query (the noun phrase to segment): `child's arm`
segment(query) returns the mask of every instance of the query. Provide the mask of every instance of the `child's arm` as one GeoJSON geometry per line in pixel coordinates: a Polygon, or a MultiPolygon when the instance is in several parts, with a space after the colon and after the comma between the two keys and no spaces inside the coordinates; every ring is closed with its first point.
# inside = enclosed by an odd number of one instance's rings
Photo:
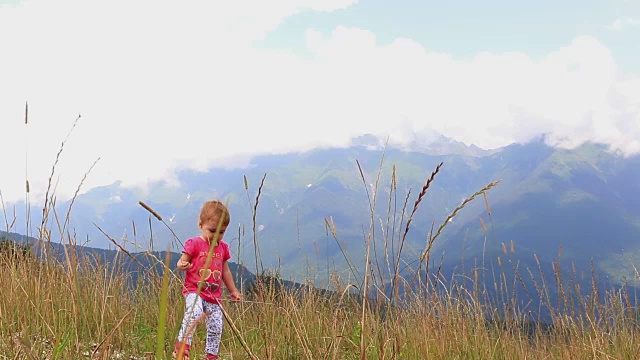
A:
{"type": "Polygon", "coordinates": [[[191,256],[185,253],[182,253],[182,255],[178,261],[177,264],[177,268],[181,270],[186,270],[192,267],[192,264],[190,263],[191,259],[191,256]]]}
{"type": "Polygon", "coordinates": [[[223,266],[222,280],[229,291],[230,297],[231,295],[232,300],[237,301],[241,300],[241,295],[234,284],[233,275],[228,265],[228,261],[224,261],[223,266]]]}

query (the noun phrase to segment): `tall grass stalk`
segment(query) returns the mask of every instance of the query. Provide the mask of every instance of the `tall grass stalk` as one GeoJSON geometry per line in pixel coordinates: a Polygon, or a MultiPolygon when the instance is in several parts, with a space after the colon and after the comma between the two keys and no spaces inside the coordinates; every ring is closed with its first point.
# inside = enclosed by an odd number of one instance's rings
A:
{"type": "MultiPolygon", "coordinates": [[[[367,358],[398,359],[451,358],[505,359],[524,358],[575,359],[593,358],[636,359],[640,348],[637,309],[626,290],[602,292],[595,296],[579,298],[565,286],[565,297],[573,297],[581,306],[559,308],[554,311],[551,323],[533,326],[526,311],[521,312],[512,306],[511,316],[505,318],[497,308],[511,304],[508,296],[497,302],[486,299],[481,288],[477,293],[454,281],[444,283],[438,296],[407,296],[403,306],[385,312],[376,301],[363,306],[361,297],[353,293],[355,286],[335,277],[333,286],[336,292],[323,292],[312,287],[288,288],[277,277],[264,282],[263,303],[223,304],[229,328],[223,335],[221,354],[228,359],[241,358],[250,352],[252,359],[362,358],[362,332],[366,343],[367,358]],[[361,326],[363,310],[366,318],[366,327],[361,326]]],[[[117,271],[124,257],[115,259],[116,264],[104,264],[85,256],[78,256],[76,278],[69,277],[67,265],[43,262],[34,256],[16,259],[3,250],[0,262],[0,352],[10,359],[50,358],[73,359],[94,355],[106,359],[129,357],[143,359],[148,352],[158,355],[158,344],[164,349],[173,345],[168,336],[161,342],[160,329],[165,328],[165,335],[176,334],[184,310],[180,279],[150,271],[133,283],[128,274],[117,271]],[[167,321],[163,327],[159,325],[164,307],[167,321]],[[85,316],[77,311],[77,304],[82,304],[85,316]],[[42,271],[48,275],[41,278],[32,275],[42,271]]],[[[542,281],[533,270],[529,276],[536,279],[540,293],[544,294],[543,283],[555,288],[555,278],[542,281]]],[[[193,349],[203,349],[204,335],[202,329],[195,331],[193,349]]],[[[513,279],[505,274],[508,287],[505,293],[512,297],[513,279]]]]}
{"type": "Polygon", "coordinates": [[[169,271],[170,253],[167,249],[166,253],[162,277],[162,285],[159,309],[159,317],[157,335],[156,359],[164,359],[165,357],[164,353],[166,321],[167,310],[168,306],[167,305],[169,290],[169,271]]]}
{"type": "MultiPolygon", "coordinates": [[[[640,312],[634,297],[634,287],[603,289],[592,263],[590,288],[582,288],[576,280],[579,269],[567,267],[560,251],[557,258],[547,262],[534,256],[535,269],[526,268],[512,255],[516,250],[515,243],[504,244],[504,253],[485,260],[498,262],[494,270],[484,267],[484,252],[481,266],[475,265],[470,274],[455,274],[446,279],[438,268],[422,281],[425,272],[407,267],[415,263],[436,267],[430,255],[434,242],[444,234],[446,224],[470,202],[483,195],[490,215],[486,194],[497,184],[491,183],[468,198],[430,232],[426,245],[414,257],[406,253],[408,233],[427,192],[440,170],[439,164],[426,181],[409,211],[410,190],[405,196],[397,193],[394,166],[386,212],[379,217],[376,207],[377,186],[385,181],[380,164],[375,185],[370,190],[363,167],[359,171],[368,192],[370,216],[363,249],[364,269],[359,269],[344,250],[343,255],[353,269],[344,279],[338,269],[333,269],[326,289],[319,289],[307,283],[291,286],[275,272],[270,276],[260,264],[257,237],[255,233],[256,214],[264,179],[255,198],[249,201],[253,209],[254,249],[260,287],[247,289],[245,302],[220,302],[228,326],[222,335],[221,356],[227,359],[442,359],[640,359],[640,312]],[[421,288],[411,287],[407,275],[419,276],[421,288]],[[378,223],[385,231],[374,231],[378,223]],[[387,261],[386,269],[376,261],[387,261]]],[[[132,254],[113,237],[104,233],[120,250],[108,263],[97,255],[84,253],[68,223],[70,210],[58,217],[55,194],[50,193],[46,211],[48,218],[39,229],[42,252],[2,239],[0,248],[0,359],[131,359],[166,358],[172,350],[185,308],[181,291],[183,279],[172,270],[168,251],[163,262],[147,248],[132,254]],[[135,274],[122,269],[134,263],[143,269],[135,274]],[[135,262],[146,254],[148,262],[135,262]]],[[[193,327],[192,360],[203,354],[205,329],[193,327]]],[[[330,216],[325,222],[337,241],[339,230],[330,216]]],[[[149,212],[161,222],[162,216],[149,207],[149,212]]],[[[5,225],[9,230],[13,223],[7,220],[5,225]]]]}

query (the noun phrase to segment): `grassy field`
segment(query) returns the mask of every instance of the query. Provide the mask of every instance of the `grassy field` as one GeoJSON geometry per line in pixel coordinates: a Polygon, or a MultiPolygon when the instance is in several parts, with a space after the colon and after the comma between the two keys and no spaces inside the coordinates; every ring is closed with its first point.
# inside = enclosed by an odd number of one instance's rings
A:
{"type": "MultiPolygon", "coordinates": [[[[486,304],[480,296],[453,296],[451,292],[428,296],[416,294],[405,297],[402,303],[392,307],[384,297],[369,297],[368,302],[353,294],[359,289],[335,279],[333,293],[321,293],[309,287],[295,290],[282,287],[275,278],[269,278],[253,291],[246,292],[246,303],[223,302],[226,318],[221,354],[224,359],[552,359],[639,359],[640,340],[634,307],[626,303],[622,293],[607,293],[601,302],[590,302],[583,313],[555,311],[550,326],[529,327],[524,314],[512,313],[498,321],[495,316],[498,304],[486,304]]],[[[89,262],[74,262],[72,255],[67,264],[41,261],[32,256],[16,255],[5,250],[0,260],[0,359],[150,359],[170,356],[183,311],[183,299],[179,292],[181,279],[169,273],[164,283],[162,274],[151,272],[132,287],[126,275],[112,272],[106,266],[89,262]]],[[[193,345],[194,360],[204,347],[203,326],[199,326],[193,345]]]]}
{"type": "MultiPolygon", "coordinates": [[[[447,283],[438,274],[424,273],[430,263],[430,249],[450,219],[477,197],[481,197],[496,184],[490,184],[462,202],[429,237],[424,253],[420,254],[413,283],[400,275],[402,248],[414,214],[440,167],[427,180],[412,206],[405,205],[393,228],[400,229],[392,252],[387,239],[374,239],[372,230],[380,221],[372,214],[366,253],[354,255],[364,257],[365,269],[352,269],[347,278],[335,274],[326,285],[329,292],[318,291],[310,286],[296,288],[283,286],[278,277],[260,277],[251,289],[244,289],[245,301],[237,303],[223,301],[225,324],[221,348],[222,359],[640,359],[640,335],[636,305],[623,290],[600,291],[595,285],[591,292],[559,286],[562,273],[535,284],[540,298],[548,297],[551,288],[557,290],[558,306],[544,305],[550,321],[544,324],[533,322],[529,312],[519,310],[510,285],[515,279],[498,273],[493,281],[498,297],[478,281],[478,272],[462,285],[447,283]],[[378,259],[387,259],[387,267],[372,259],[371,245],[379,241],[378,259]]],[[[76,256],[75,240],[65,231],[66,221],[62,221],[60,235],[54,237],[52,229],[41,228],[39,237],[42,244],[53,239],[68,244],[62,261],[54,261],[52,256],[37,257],[29,250],[3,242],[0,257],[0,359],[161,359],[170,357],[184,311],[184,300],[180,294],[183,275],[169,270],[167,259],[156,259],[167,264],[164,271],[150,270],[133,283],[130,274],[115,271],[117,264],[103,264],[76,256]]],[[[198,326],[192,346],[192,359],[197,359],[204,349],[204,326],[198,326]]],[[[369,198],[369,208],[375,209],[378,178],[369,198]]],[[[254,218],[259,205],[260,187],[253,203],[254,218]]],[[[330,219],[326,219],[327,228],[332,232],[336,230],[330,219]]],[[[43,213],[46,219],[51,210],[51,200],[43,213]]],[[[395,182],[395,172],[391,182],[390,204],[395,182]]],[[[259,247],[259,239],[254,235],[253,243],[259,247]]],[[[129,256],[125,250],[119,256],[129,256]]]]}

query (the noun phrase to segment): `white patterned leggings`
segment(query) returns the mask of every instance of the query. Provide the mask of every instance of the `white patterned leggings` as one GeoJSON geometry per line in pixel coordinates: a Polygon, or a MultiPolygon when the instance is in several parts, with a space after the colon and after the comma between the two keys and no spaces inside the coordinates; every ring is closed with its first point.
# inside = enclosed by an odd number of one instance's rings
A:
{"type": "Polygon", "coordinates": [[[181,328],[178,335],[178,341],[182,342],[186,334],[186,343],[191,345],[195,327],[190,329],[193,323],[204,313],[206,314],[205,321],[207,332],[205,350],[207,353],[217,355],[221,339],[223,323],[223,315],[219,305],[208,302],[203,299],[195,293],[190,293],[185,296],[186,310],[183,319],[181,328]]]}

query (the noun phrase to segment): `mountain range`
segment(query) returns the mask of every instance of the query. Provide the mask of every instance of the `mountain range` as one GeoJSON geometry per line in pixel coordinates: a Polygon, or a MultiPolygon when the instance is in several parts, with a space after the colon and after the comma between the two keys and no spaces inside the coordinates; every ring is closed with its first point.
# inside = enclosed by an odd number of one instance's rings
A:
{"type": "MultiPolygon", "coordinates": [[[[635,284],[640,253],[640,156],[625,156],[609,151],[605,145],[588,143],[573,149],[548,147],[543,138],[524,144],[515,144],[494,150],[485,150],[440,137],[428,143],[414,142],[405,147],[385,146],[383,139],[367,135],[354,139],[350,146],[342,148],[323,148],[297,153],[255,156],[245,168],[214,168],[200,172],[185,169],[176,174],[177,182],[156,182],[142,188],[126,187],[120,182],[92,189],[74,199],[69,221],[69,233],[61,240],[52,221],[47,222],[54,241],[67,241],[70,235],[76,243],[98,248],[115,248],[114,241],[130,251],[146,249],[179,251],[179,242],[198,234],[197,219],[202,201],[217,197],[229,204],[232,220],[224,240],[230,244],[235,260],[257,273],[263,268],[274,268],[289,279],[319,278],[327,280],[331,271],[356,277],[363,272],[368,244],[376,267],[388,275],[397,258],[405,271],[416,265],[434,231],[444,225],[431,250],[431,266],[453,273],[466,271],[481,263],[497,264],[498,257],[514,266],[531,269],[558,263],[586,279],[594,272],[607,282],[616,285],[635,284]],[[443,164],[419,202],[405,238],[405,226],[422,189],[439,164],[443,164]],[[499,181],[497,185],[469,202],[450,219],[446,220],[463,201],[489,184],[499,181]],[[138,203],[142,201],[162,217],[162,223],[138,203]]],[[[34,234],[38,231],[22,227],[27,222],[17,214],[15,232],[34,234]]],[[[70,205],[70,201],[56,205],[58,214],[65,214],[70,205]]],[[[41,223],[34,212],[31,223],[41,223]]]]}

